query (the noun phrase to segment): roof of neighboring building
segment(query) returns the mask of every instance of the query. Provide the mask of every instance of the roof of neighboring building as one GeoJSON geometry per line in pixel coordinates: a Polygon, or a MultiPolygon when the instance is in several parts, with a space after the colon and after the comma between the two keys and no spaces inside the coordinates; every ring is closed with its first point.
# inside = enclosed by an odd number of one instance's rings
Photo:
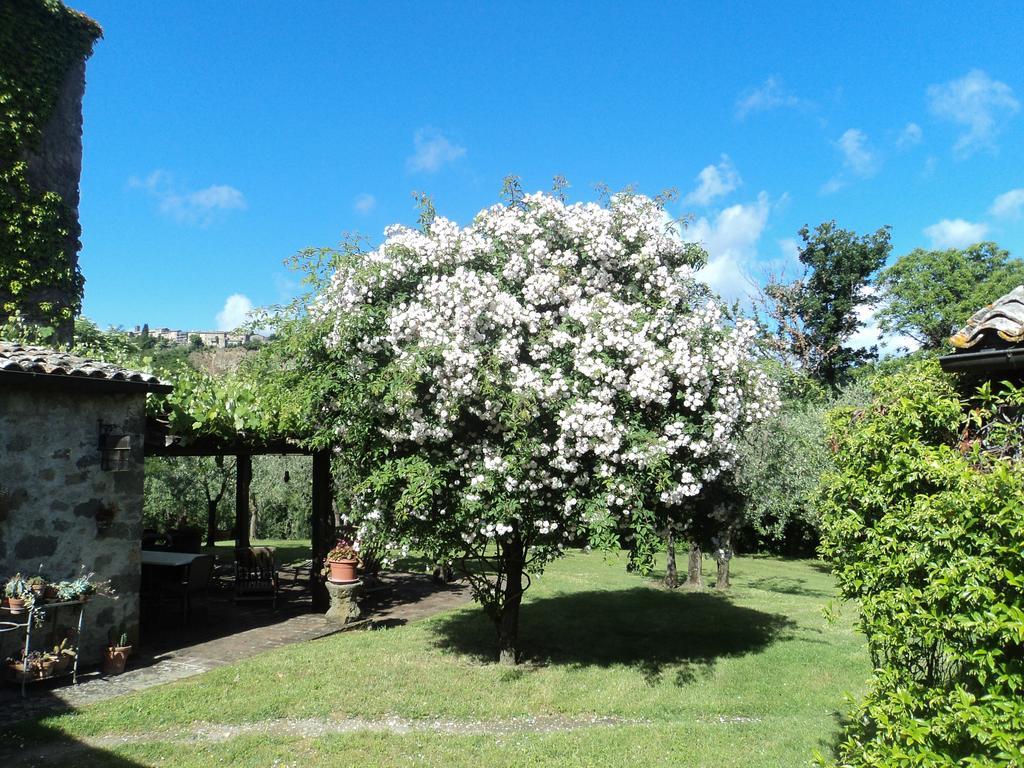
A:
{"type": "MultiPolygon", "coordinates": [[[[966,326],[949,339],[957,349],[970,349],[985,341],[990,342],[995,341],[995,337],[1014,344],[1024,341],[1024,284],[977,312],[968,320],[966,326]]],[[[991,346],[986,343],[981,346],[991,346]]]]}
{"type": "Polygon", "coordinates": [[[56,385],[71,388],[89,388],[95,391],[117,391],[170,392],[173,386],[152,374],[123,368],[117,365],[48,348],[11,342],[0,341],[0,383],[56,385]]]}

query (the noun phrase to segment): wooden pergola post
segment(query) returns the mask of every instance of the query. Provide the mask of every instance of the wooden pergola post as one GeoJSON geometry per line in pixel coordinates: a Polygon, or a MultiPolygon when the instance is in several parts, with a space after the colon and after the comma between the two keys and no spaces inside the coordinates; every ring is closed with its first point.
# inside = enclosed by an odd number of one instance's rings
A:
{"type": "Polygon", "coordinates": [[[250,519],[249,498],[252,473],[252,454],[239,454],[236,458],[236,487],[235,510],[235,547],[249,547],[251,543],[249,535],[250,531],[250,519]]]}
{"type": "Polygon", "coordinates": [[[334,526],[332,501],[333,493],[330,458],[330,451],[320,450],[313,453],[312,462],[312,556],[311,579],[312,603],[315,610],[326,611],[330,604],[330,600],[325,584],[325,578],[321,575],[324,559],[333,545],[334,526]]]}

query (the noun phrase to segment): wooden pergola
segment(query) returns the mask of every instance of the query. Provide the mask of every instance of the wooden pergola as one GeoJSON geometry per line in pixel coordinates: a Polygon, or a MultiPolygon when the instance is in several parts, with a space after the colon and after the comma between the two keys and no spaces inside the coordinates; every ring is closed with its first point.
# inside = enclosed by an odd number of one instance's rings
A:
{"type": "Polygon", "coordinates": [[[283,439],[267,440],[251,439],[241,434],[231,441],[206,437],[185,439],[171,435],[167,422],[149,419],[146,424],[145,457],[215,457],[234,456],[236,460],[235,518],[235,547],[248,547],[250,543],[250,514],[249,500],[252,475],[252,457],[262,455],[303,455],[312,457],[311,551],[312,563],[310,578],[313,605],[315,610],[326,611],[330,603],[324,579],[317,564],[321,564],[334,543],[335,526],[333,511],[333,485],[329,450],[311,450],[283,439]]]}

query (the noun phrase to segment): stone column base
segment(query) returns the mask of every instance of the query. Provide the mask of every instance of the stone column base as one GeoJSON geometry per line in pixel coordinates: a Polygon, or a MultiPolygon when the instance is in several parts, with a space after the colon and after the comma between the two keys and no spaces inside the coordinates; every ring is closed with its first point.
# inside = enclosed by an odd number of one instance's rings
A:
{"type": "Polygon", "coordinates": [[[359,620],[361,613],[357,600],[362,590],[362,581],[345,584],[334,583],[329,580],[325,582],[330,601],[330,606],[324,617],[330,622],[342,625],[346,625],[359,620]]]}

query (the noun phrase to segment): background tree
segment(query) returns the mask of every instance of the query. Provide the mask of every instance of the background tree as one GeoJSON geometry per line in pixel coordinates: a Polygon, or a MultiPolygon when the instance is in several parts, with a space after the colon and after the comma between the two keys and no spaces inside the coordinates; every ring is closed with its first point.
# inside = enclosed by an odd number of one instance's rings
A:
{"type": "Polygon", "coordinates": [[[837,388],[852,367],[874,357],[874,350],[847,347],[847,343],[863,324],[858,315],[858,309],[873,302],[869,288],[872,276],[885,263],[891,249],[888,226],[864,236],[837,227],[835,221],[821,223],[813,232],[805,225],[799,232],[803,242],[798,256],[804,270],[800,279],[784,284],[773,277],[763,289],[757,307],[766,331],[765,346],[779,358],[833,389],[837,388]]]}
{"type": "Polygon", "coordinates": [[[935,350],[947,346],[949,337],[963,326],[972,314],[1024,282],[1024,261],[1011,258],[1009,253],[992,242],[982,242],[964,249],[930,250],[916,249],[902,257],[879,275],[878,285],[882,292],[883,301],[877,315],[883,332],[910,336],[924,348],[935,350]]]}

